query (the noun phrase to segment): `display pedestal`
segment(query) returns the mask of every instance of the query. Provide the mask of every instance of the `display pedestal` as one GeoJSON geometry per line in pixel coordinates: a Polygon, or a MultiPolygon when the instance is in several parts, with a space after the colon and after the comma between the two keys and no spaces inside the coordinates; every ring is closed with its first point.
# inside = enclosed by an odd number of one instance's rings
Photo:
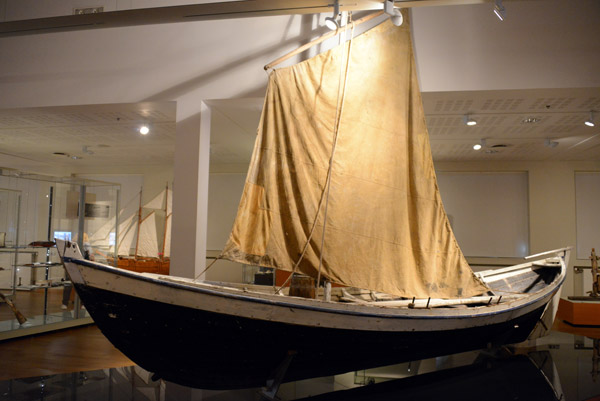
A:
{"type": "Polygon", "coordinates": [[[560,299],[559,305],[556,317],[572,325],[579,326],[600,326],[600,299],[583,299],[591,297],[579,297],[579,299],[560,299]]]}

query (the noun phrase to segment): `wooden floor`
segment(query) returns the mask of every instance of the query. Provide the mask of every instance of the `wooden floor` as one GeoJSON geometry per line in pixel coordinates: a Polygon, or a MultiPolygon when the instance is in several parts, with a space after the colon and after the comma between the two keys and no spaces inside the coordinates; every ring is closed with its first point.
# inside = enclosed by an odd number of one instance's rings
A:
{"type": "Polygon", "coordinates": [[[133,365],[133,363],[119,351],[106,339],[95,325],[89,325],[40,335],[0,342],[0,380],[29,377],[42,376],[54,374],[93,370],[133,365]]]}
{"type": "MultiPolygon", "coordinates": [[[[0,380],[48,375],[53,374],[75,372],[133,365],[133,363],[119,351],[106,339],[95,325],[80,327],[22,338],[0,341],[0,380]]],[[[45,289],[38,289],[31,291],[17,291],[13,301],[18,310],[26,317],[30,317],[43,314],[44,309],[45,289]]],[[[48,314],[61,312],[63,287],[56,287],[47,289],[47,301],[46,310],[48,314]]],[[[14,314],[7,304],[0,302],[0,320],[16,319],[14,314]]],[[[72,310],[74,290],[67,309],[72,310]]]]}
{"type": "MultiPolygon", "coordinates": [[[[44,310],[45,294],[47,290],[46,314],[61,312],[62,299],[64,287],[54,287],[46,289],[39,289],[28,291],[16,291],[16,296],[11,300],[19,311],[26,317],[31,316],[42,315],[44,310]]],[[[10,308],[4,303],[0,301],[0,321],[14,319],[15,317],[10,308]]],[[[75,291],[72,289],[70,301],[68,307],[69,311],[73,309],[73,300],[75,291]]]]}

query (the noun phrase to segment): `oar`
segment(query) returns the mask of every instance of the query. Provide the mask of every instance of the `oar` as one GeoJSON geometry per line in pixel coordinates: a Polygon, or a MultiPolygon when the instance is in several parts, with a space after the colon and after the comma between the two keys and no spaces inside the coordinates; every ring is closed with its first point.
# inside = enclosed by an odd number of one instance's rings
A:
{"type": "Polygon", "coordinates": [[[0,292],[0,298],[2,298],[12,310],[14,314],[20,325],[23,325],[27,320],[24,316],[16,307],[12,301],[7,298],[4,294],[0,292]]]}

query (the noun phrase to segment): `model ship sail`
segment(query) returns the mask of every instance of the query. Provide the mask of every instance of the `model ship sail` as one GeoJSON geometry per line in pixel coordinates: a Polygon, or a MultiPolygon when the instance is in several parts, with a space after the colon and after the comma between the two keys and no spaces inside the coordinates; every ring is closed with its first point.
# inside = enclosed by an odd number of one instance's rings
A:
{"type": "Polygon", "coordinates": [[[409,25],[398,28],[387,21],[347,43],[293,66],[271,72],[255,146],[236,220],[223,254],[226,259],[289,271],[295,270],[316,277],[321,258],[323,276],[337,283],[409,297],[457,297],[481,294],[487,289],[472,272],[456,241],[443,207],[437,185],[414,60],[409,25]],[[330,189],[326,184],[331,160],[330,189]]]}
{"type": "MultiPolygon", "coordinates": [[[[163,227],[163,237],[161,250],[157,252],[159,256],[166,257],[170,257],[170,244],[171,232],[170,232],[172,212],[172,190],[169,190],[168,185],[167,185],[166,189],[160,193],[153,199],[151,201],[144,205],[144,208],[153,210],[154,212],[160,210],[164,212],[163,227]]],[[[157,248],[158,250],[158,243],[157,248]]]]}
{"type": "Polygon", "coordinates": [[[164,249],[171,249],[167,243],[170,239],[170,226],[169,222],[171,215],[172,191],[167,188],[149,202],[139,207],[137,214],[131,216],[123,221],[119,226],[119,234],[120,238],[118,246],[118,255],[123,256],[146,257],[162,258],[168,256],[164,254],[164,249]],[[159,251],[159,239],[157,221],[157,212],[161,210],[164,215],[164,229],[161,247],[159,251]]]}

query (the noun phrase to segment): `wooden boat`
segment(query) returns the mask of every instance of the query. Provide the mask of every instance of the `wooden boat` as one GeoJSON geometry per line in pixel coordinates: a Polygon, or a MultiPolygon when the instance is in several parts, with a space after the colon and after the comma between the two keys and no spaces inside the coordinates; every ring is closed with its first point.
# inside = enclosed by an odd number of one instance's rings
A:
{"type": "Polygon", "coordinates": [[[58,251],[85,306],[106,337],[133,361],[163,379],[198,388],[240,388],[308,378],[499,345],[520,342],[543,333],[551,324],[554,314],[553,302],[564,280],[569,252],[567,248],[537,255],[521,265],[475,274],[470,268],[455,239],[439,196],[416,75],[408,23],[399,28],[387,21],[340,46],[291,67],[275,70],[271,73],[254,152],[234,226],[221,258],[309,276],[327,289],[329,282],[341,284],[337,303],[328,291],[314,299],[287,295],[279,288],[217,283],[128,271],[83,260],[76,244],[57,240],[58,251]],[[351,288],[365,289],[371,301],[352,295],[351,288]]]}
{"type": "Polygon", "coordinates": [[[558,251],[557,256],[481,274],[495,295],[465,300],[469,307],[437,307],[437,300],[416,299],[414,308],[394,305],[394,301],[338,303],[267,293],[248,287],[195,281],[189,279],[133,272],[83,260],[76,244],[57,240],[57,246],[76,289],[91,316],[107,338],[138,365],[164,379],[185,385],[202,388],[237,388],[263,386],[280,364],[289,357],[290,363],[284,380],[291,381],[477,349],[525,341],[540,323],[543,315],[565,277],[567,250],[558,251]]]}

